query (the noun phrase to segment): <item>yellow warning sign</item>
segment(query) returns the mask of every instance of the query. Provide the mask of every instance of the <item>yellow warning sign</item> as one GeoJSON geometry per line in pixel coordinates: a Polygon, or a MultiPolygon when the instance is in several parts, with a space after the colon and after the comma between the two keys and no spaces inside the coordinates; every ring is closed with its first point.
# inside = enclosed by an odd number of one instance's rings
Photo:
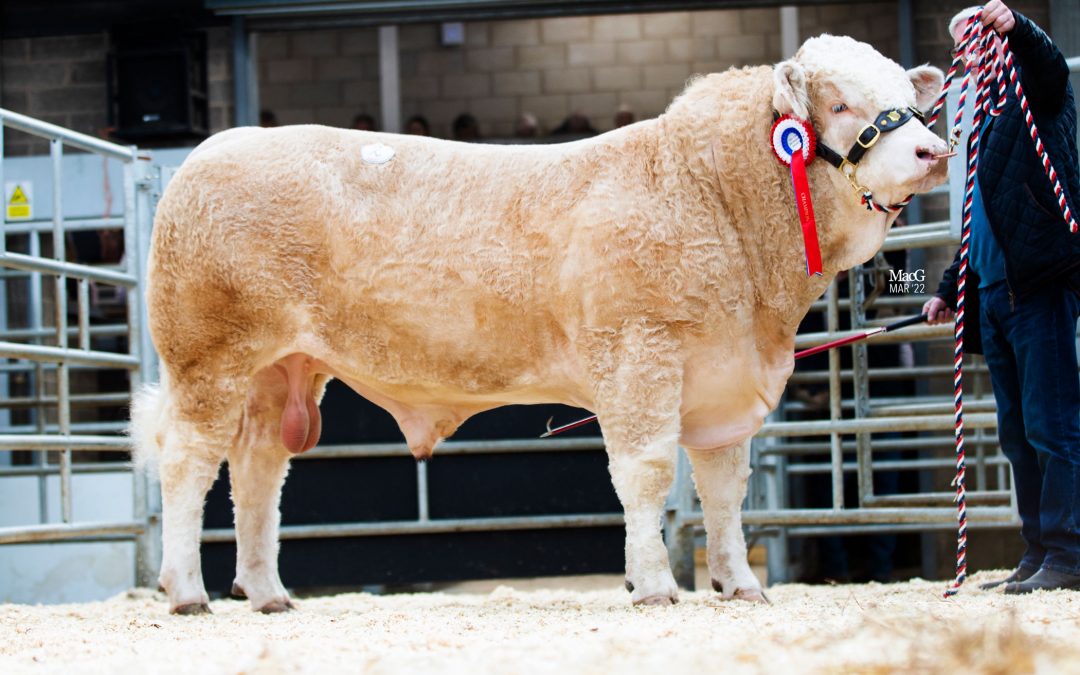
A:
{"type": "Polygon", "coordinates": [[[10,182],[5,185],[5,216],[7,221],[28,220],[32,219],[32,183],[26,181],[18,183],[10,182]]]}

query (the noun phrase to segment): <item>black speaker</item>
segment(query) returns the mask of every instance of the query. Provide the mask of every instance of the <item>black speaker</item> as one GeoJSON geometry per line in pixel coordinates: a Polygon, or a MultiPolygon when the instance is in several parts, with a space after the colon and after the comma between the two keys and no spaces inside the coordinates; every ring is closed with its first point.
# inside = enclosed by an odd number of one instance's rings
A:
{"type": "Polygon", "coordinates": [[[114,61],[115,79],[115,136],[132,141],[195,138],[205,137],[209,131],[205,34],[192,33],[181,36],[170,36],[150,45],[145,38],[138,40],[118,40],[115,45],[114,61]]]}

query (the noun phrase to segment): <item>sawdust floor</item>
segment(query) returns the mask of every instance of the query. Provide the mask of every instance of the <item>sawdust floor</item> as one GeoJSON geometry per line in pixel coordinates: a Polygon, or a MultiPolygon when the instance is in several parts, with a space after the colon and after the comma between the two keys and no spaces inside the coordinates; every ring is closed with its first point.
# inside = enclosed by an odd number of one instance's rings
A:
{"type": "Polygon", "coordinates": [[[299,600],[299,611],[283,615],[254,615],[243,601],[212,601],[213,617],[170,617],[162,594],[138,589],[103,602],[46,606],[0,605],[0,672],[97,673],[597,673],[887,673],[1080,673],[1080,592],[1062,591],[1013,597],[975,587],[999,573],[976,573],[956,599],[942,599],[943,582],[825,586],[781,585],[769,589],[770,607],[721,600],[712,592],[683,593],[678,606],[632,608],[617,575],[566,581],[575,588],[543,588],[560,580],[529,581],[478,593],[459,586],[451,592],[393,595],[344,594],[299,600]]]}

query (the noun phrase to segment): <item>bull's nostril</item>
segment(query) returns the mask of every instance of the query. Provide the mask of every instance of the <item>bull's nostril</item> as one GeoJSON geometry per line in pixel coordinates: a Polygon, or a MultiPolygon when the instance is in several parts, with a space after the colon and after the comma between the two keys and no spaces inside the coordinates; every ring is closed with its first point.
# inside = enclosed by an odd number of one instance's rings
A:
{"type": "Polygon", "coordinates": [[[932,149],[924,148],[917,148],[916,153],[918,159],[925,161],[936,161],[949,158],[955,154],[949,152],[943,148],[932,149]]]}

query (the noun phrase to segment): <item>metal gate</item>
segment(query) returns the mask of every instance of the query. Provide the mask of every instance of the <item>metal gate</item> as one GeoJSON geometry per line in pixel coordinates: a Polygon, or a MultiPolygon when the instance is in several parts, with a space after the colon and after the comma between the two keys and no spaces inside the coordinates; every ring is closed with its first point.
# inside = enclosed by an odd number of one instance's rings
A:
{"type": "MultiPolygon", "coordinates": [[[[0,467],[0,477],[37,477],[39,522],[0,528],[0,544],[64,542],[135,541],[136,583],[149,586],[156,577],[159,546],[155,534],[155,487],[144,475],[132,473],[133,517],[128,520],[96,523],[78,519],[73,506],[72,477],[112,469],[131,470],[130,463],[87,464],[76,460],[82,453],[129,453],[124,420],[107,422],[78,420],[94,416],[86,411],[101,406],[126,407],[130,394],[142,381],[154,379],[154,357],[144,325],[141,289],[150,229],[152,186],[149,158],[133,146],[121,146],[0,108],[0,185],[5,184],[4,134],[14,132],[42,138],[48,142],[51,171],[33,202],[52,214],[46,219],[7,219],[0,241],[0,392],[0,451],[20,460],[0,467]],[[119,216],[108,212],[97,218],[65,218],[65,151],[66,147],[123,163],[122,209],[119,216]],[[76,232],[121,232],[125,255],[118,265],[93,266],[69,261],[68,239],[76,232]],[[126,373],[126,390],[103,393],[91,387],[73,393],[73,382],[94,381],[96,372],[126,373]],[[50,507],[46,481],[55,475],[59,482],[59,508],[50,507]],[[110,317],[95,316],[103,305],[112,305],[110,317]],[[10,250],[15,241],[23,251],[10,250]]],[[[25,178],[8,172],[8,181],[25,178]]]]}

